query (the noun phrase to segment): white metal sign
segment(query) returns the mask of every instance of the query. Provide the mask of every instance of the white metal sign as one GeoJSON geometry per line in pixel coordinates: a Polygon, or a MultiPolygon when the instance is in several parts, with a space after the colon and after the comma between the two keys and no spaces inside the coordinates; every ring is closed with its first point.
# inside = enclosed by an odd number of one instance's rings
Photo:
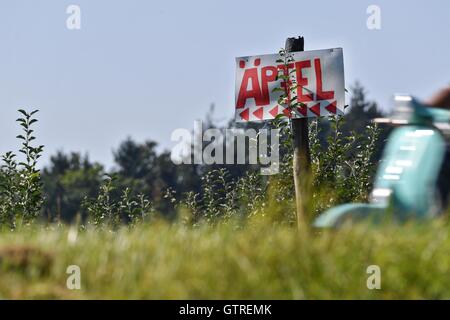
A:
{"type": "Polygon", "coordinates": [[[299,52],[291,53],[295,61],[286,65],[275,61],[280,59],[279,54],[275,54],[236,58],[236,81],[235,120],[239,122],[268,120],[273,119],[280,114],[295,118],[328,116],[329,115],[342,115],[344,111],[345,99],[345,90],[343,56],[342,48],[299,52]],[[279,69],[295,78],[297,85],[296,96],[300,106],[290,113],[286,105],[278,105],[278,99],[284,93],[273,89],[287,87],[283,80],[278,78],[279,69]]]}

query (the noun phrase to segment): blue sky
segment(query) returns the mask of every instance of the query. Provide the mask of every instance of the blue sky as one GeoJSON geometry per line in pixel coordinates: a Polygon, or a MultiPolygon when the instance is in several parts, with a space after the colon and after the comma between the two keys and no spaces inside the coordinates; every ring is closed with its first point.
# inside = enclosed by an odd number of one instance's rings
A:
{"type": "Polygon", "coordinates": [[[46,144],[44,163],[56,150],[88,152],[93,160],[112,166],[112,150],[129,135],[139,141],[150,139],[158,141],[163,149],[171,147],[170,134],[176,128],[192,128],[195,119],[203,118],[212,102],[216,107],[215,118],[224,121],[233,117],[235,57],[278,52],[286,37],[304,35],[306,50],[344,47],[346,86],[350,87],[357,78],[367,88],[370,97],[387,109],[390,105],[390,99],[395,92],[411,93],[421,98],[427,97],[438,88],[450,82],[450,16],[450,2],[446,0],[414,1],[399,0],[345,1],[282,1],[259,1],[211,0],[207,1],[81,0],[1,0],[0,5],[0,153],[18,148],[15,138],[19,130],[14,122],[18,108],[40,109],[40,122],[36,131],[39,143],[46,144]],[[66,9],[71,3],[81,7],[81,30],[66,29],[66,9]],[[367,8],[372,3],[381,8],[381,30],[370,30],[366,28],[367,8]]]}

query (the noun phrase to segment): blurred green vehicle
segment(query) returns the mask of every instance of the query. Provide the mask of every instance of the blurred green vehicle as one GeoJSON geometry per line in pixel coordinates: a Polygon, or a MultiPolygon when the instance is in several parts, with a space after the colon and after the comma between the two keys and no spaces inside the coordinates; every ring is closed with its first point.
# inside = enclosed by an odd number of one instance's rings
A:
{"type": "Polygon", "coordinates": [[[375,121],[398,125],[390,135],[377,171],[369,203],[355,203],[341,205],[328,210],[317,218],[314,223],[314,227],[325,228],[338,227],[348,220],[354,221],[370,219],[377,221],[384,219],[388,214],[397,220],[404,221],[412,218],[419,219],[431,218],[441,214],[448,204],[449,196],[450,172],[450,110],[432,107],[422,104],[410,96],[396,95],[393,115],[386,119],[376,119],[375,121]]]}

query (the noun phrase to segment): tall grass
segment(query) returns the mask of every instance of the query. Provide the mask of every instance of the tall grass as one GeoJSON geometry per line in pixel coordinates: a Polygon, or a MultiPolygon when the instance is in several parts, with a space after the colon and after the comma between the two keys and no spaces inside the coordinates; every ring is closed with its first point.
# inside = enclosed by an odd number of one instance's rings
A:
{"type": "Polygon", "coordinates": [[[195,227],[163,221],[140,225],[132,229],[122,227],[113,233],[103,228],[88,228],[77,233],[72,229],[54,225],[45,229],[37,226],[22,227],[14,233],[3,233],[0,239],[0,298],[68,298],[187,299],[325,299],[450,298],[450,257],[448,253],[450,248],[449,225],[443,221],[434,221],[422,225],[414,224],[399,226],[394,224],[376,228],[360,225],[345,229],[337,233],[330,232],[304,237],[288,226],[275,224],[260,217],[247,220],[246,225],[230,221],[213,226],[205,224],[195,227]],[[68,265],[78,265],[81,270],[81,290],[67,290],[66,285],[68,265]],[[371,264],[381,268],[381,290],[369,290],[366,284],[369,276],[366,271],[371,264]]]}

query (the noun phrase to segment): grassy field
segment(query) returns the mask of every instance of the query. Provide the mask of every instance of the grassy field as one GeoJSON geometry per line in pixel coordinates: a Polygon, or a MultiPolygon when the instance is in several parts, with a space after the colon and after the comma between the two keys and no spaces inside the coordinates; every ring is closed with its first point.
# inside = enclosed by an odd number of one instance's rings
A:
{"type": "Polygon", "coordinates": [[[80,231],[61,226],[23,227],[13,232],[7,231],[0,232],[0,298],[29,299],[33,298],[94,299],[214,299],[327,299],[450,298],[450,227],[446,221],[398,226],[372,227],[361,225],[335,232],[312,232],[306,236],[300,235],[291,227],[250,220],[245,226],[229,222],[214,226],[187,227],[179,224],[154,223],[130,229],[125,228],[115,231],[91,229],[80,231]],[[366,267],[377,264],[381,269],[381,290],[369,290],[366,285],[367,278],[366,267]],[[81,269],[81,290],[69,290],[66,286],[68,265],[78,265],[81,269]]]}

